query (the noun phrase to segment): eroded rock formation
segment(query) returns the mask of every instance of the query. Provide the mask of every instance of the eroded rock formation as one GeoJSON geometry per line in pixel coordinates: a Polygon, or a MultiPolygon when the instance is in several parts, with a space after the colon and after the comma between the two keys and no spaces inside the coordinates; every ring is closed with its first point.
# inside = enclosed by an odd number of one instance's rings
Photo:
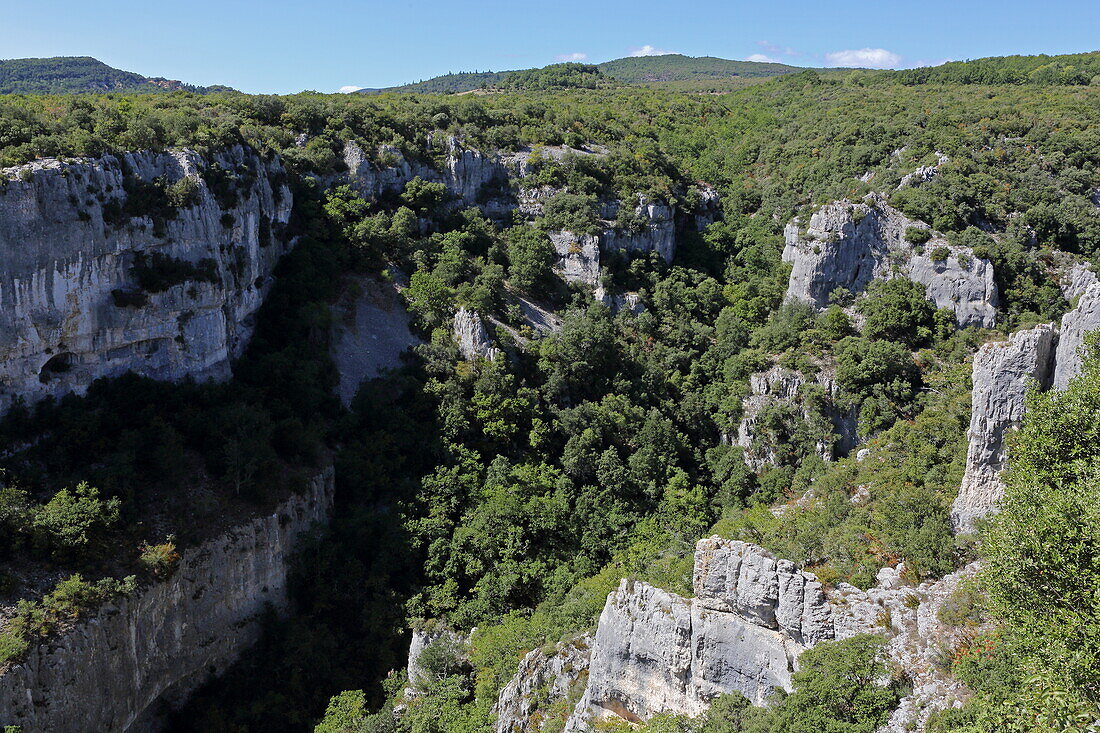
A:
{"type": "Polygon", "coordinates": [[[495,717],[494,733],[537,733],[549,725],[558,725],[568,710],[564,710],[555,718],[548,717],[547,710],[573,703],[581,693],[587,674],[592,637],[587,633],[572,640],[557,643],[548,653],[541,648],[532,650],[523,658],[515,675],[501,691],[493,711],[495,717]]]}
{"type": "Polygon", "coordinates": [[[1051,374],[1053,348],[1057,337],[1052,323],[1015,333],[1009,340],[984,344],[974,357],[972,369],[972,413],[968,436],[969,443],[965,472],[960,491],[952,507],[951,518],[956,531],[973,532],[975,521],[994,511],[1004,491],[999,476],[1006,463],[1006,442],[1009,432],[1019,426],[1023,416],[1027,391],[1033,384],[1041,389],[1048,386],[1051,374]]]}
{"type": "Polygon", "coordinates": [[[16,397],[34,401],[46,396],[84,391],[93,380],[132,372],[158,379],[175,380],[189,375],[201,379],[229,377],[231,359],[240,355],[251,334],[254,317],[272,281],[271,270],[289,246],[280,235],[293,204],[281,163],[237,146],[204,159],[192,152],[137,153],[68,162],[46,159],[0,172],[0,255],[0,409],[6,409],[16,397]],[[173,186],[180,206],[167,205],[166,186],[173,186]],[[148,283],[173,267],[176,275],[154,286],[148,283]]]}
{"type": "Polygon", "coordinates": [[[453,323],[453,336],[460,352],[466,360],[486,359],[491,360],[495,359],[500,352],[494,347],[482,320],[477,312],[462,306],[456,313],[453,323]]]}
{"type": "Polygon", "coordinates": [[[786,296],[809,302],[818,308],[826,308],[834,291],[844,289],[855,295],[862,293],[872,281],[902,275],[924,286],[928,297],[939,307],[952,309],[959,326],[994,326],[998,299],[992,265],[986,260],[975,257],[969,248],[950,245],[943,237],[891,207],[880,197],[872,195],[860,203],[843,200],[827,204],[813,214],[804,233],[798,220],[790,222],[785,229],[786,244],[782,258],[793,265],[786,296]],[[931,238],[917,247],[905,239],[908,229],[924,229],[931,238]]]}
{"type": "Polygon", "coordinates": [[[1081,364],[1081,348],[1084,344],[1085,336],[1091,331],[1100,329],[1100,282],[1092,271],[1079,264],[1071,270],[1064,292],[1067,298],[1076,302],[1076,306],[1064,315],[1060,325],[1053,383],[1053,389],[1064,390],[1068,385],[1070,380],[1079,373],[1081,364]]]}
{"type": "Polygon", "coordinates": [[[779,406],[786,409],[797,418],[806,421],[827,420],[829,424],[819,426],[823,436],[816,446],[817,454],[826,460],[845,455],[857,444],[855,410],[840,405],[839,390],[831,371],[823,369],[811,381],[800,372],[774,365],[770,370],[750,375],[750,393],[742,402],[742,417],[732,442],[745,450],[745,462],[756,471],[768,465],[778,465],[779,461],[775,445],[760,444],[757,422],[763,412],[770,406],[779,406]],[[821,410],[820,415],[812,409],[813,397],[811,388],[818,390],[816,408],[821,410]],[[830,428],[832,436],[825,437],[830,428]]]}
{"type": "Polygon", "coordinates": [[[107,604],[95,615],[30,650],[26,659],[0,675],[0,725],[21,725],[26,733],[53,731],[121,731],[154,728],[160,706],[177,704],[207,679],[224,671],[261,633],[260,615],[268,603],[281,610],[287,603],[288,559],[300,535],[316,523],[327,523],[332,507],[333,475],[330,468],[313,479],[306,493],[292,497],[274,510],[183,553],[178,568],[167,581],[156,582],[115,603],[107,604]]]}

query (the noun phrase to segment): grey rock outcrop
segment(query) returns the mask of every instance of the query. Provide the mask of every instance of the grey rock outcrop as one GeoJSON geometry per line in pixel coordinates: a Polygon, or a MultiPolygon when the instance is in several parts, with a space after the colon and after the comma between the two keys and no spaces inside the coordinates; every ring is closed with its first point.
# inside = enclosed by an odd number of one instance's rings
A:
{"type": "Polygon", "coordinates": [[[780,404],[789,408],[803,420],[828,419],[832,429],[832,439],[824,438],[817,443],[816,452],[825,460],[832,460],[835,455],[846,455],[857,443],[855,410],[839,405],[839,389],[830,371],[826,369],[821,370],[812,381],[800,372],[773,365],[769,370],[751,375],[749,380],[751,393],[742,400],[742,416],[732,443],[743,448],[746,464],[756,471],[779,462],[773,445],[759,445],[756,425],[760,414],[771,404],[780,404]],[[822,392],[825,415],[815,415],[807,401],[807,385],[818,387],[822,392]]]}
{"type": "MultiPolygon", "coordinates": [[[[826,593],[815,577],[749,543],[712,537],[697,543],[693,579],[695,598],[687,599],[641,582],[624,581],[609,596],[592,643],[586,688],[564,728],[573,733],[592,730],[599,721],[639,722],[661,713],[698,716],[716,696],[738,690],[759,705],[775,686],[788,689],[801,652],[820,642],[871,632],[885,636],[888,657],[905,671],[914,685],[881,732],[894,733],[922,729],[932,712],[963,702],[968,694],[965,687],[936,664],[945,649],[966,636],[969,628],[955,628],[940,619],[939,609],[976,570],[975,564],[937,580],[910,587],[903,582],[901,568],[881,568],[877,585],[866,592],[843,583],[826,593]]],[[[527,731],[520,716],[520,727],[504,730],[527,731]]]]}
{"type": "Polygon", "coordinates": [[[620,294],[610,294],[601,286],[594,291],[594,298],[615,313],[626,312],[636,315],[645,311],[646,307],[639,294],[635,292],[628,292],[620,294]]]}
{"type": "Polygon", "coordinates": [[[465,662],[470,635],[457,632],[439,623],[425,628],[414,629],[411,637],[406,670],[409,685],[406,689],[406,696],[419,694],[423,686],[429,681],[429,671],[423,663],[423,654],[428,648],[442,644],[449,647],[448,651],[454,653],[456,661],[465,662]]]}
{"type": "Polygon", "coordinates": [[[601,615],[592,646],[588,684],[565,730],[585,732],[593,721],[617,718],[637,723],[663,711],[694,716],[703,713],[713,698],[736,690],[760,705],[775,687],[788,689],[798,656],[806,647],[833,637],[832,610],[817,579],[752,544],[712,537],[697,543],[693,576],[695,599],[686,599],[645,583],[626,580],[610,595],[601,615]]]}
{"type": "Polygon", "coordinates": [[[1062,317],[1055,360],[1056,364],[1053,382],[1053,389],[1063,390],[1067,387],[1071,379],[1081,371],[1081,349],[1089,332],[1100,329],[1100,283],[1095,274],[1085,267],[1080,265],[1071,270],[1067,283],[1063,290],[1067,298],[1076,301],[1076,306],[1062,317]]]}
{"type": "Polygon", "coordinates": [[[364,277],[353,280],[346,294],[334,307],[334,332],[332,342],[332,355],[339,377],[337,393],[345,405],[349,407],[363,381],[379,375],[383,370],[401,366],[401,354],[420,341],[410,331],[410,319],[401,296],[393,284],[364,277]]]}
{"type": "Polygon", "coordinates": [[[577,234],[567,231],[549,232],[549,236],[557,255],[556,271],[566,282],[579,284],[594,288],[599,287],[601,282],[600,269],[600,239],[594,234],[577,234]]]}
{"type": "Polygon", "coordinates": [[[975,521],[994,511],[1003,494],[1003,487],[998,476],[1006,464],[1006,442],[1009,432],[1019,426],[1023,416],[1027,390],[1035,382],[1041,389],[1049,385],[1053,349],[1056,338],[1053,324],[1045,324],[1013,335],[1008,341],[984,344],[974,357],[972,371],[972,413],[968,436],[969,444],[965,472],[960,491],[952,506],[951,519],[957,532],[973,532],[975,521]]]}
{"type": "Polygon", "coordinates": [[[605,230],[601,238],[601,248],[607,252],[615,252],[621,250],[632,252],[656,252],[667,262],[671,262],[675,254],[676,238],[674,215],[671,207],[661,202],[651,201],[640,195],[634,210],[635,226],[624,230],[612,228],[605,230]]]}
{"type": "Polygon", "coordinates": [[[585,681],[589,663],[591,635],[585,634],[571,640],[559,643],[548,653],[541,648],[532,650],[521,661],[515,675],[501,691],[493,711],[495,718],[494,733],[538,733],[549,725],[557,726],[565,717],[549,718],[546,711],[562,701],[575,701],[585,681]]]}
{"type": "Polygon", "coordinates": [[[609,596],[599,622],[592,649],[587,688],[565,730],[587,730],[591,722],[612,718],[638,723],[664,711],[695,716],[703,712],[714,696],[736,690],[760,704],[773,687],[788,687],[798,646],[779,632],[768,629],[732,613],[719,611],[641,582],[625,581],[609,596]]]}
{"type": "Polygon", "coordinates": [[[288,559],[300,535],[316,523],[328,522],[332,504],[333,475],[330,469],[312,479],[308,492],[290,498],[271,513],[248,522],[183,553],[179,566],[169,579],[137,590],[135,594],[105,606],[95,615],[30,650],[26,659],[0,675],[0,725],[21,725],[26,733],[53,731],[117,731],[154,729],[162,706],[176,706],[209,677],[224,671],[243,650],[258,640],[261,630],[260,615],[268,603],[281,610],[287,605],[288,559]]]}
{"type": "Polygon", "coordinates": [[[910,186],[919,186],[933,180],[939,175],[940,168],[950,160],[946,155],[936,152],[937,162],[932,165],[922,166],[907,174],[902,177],[898,186],[899,189],[910,186]]]}
{"type": "Polygon", "coordinates": [[[193,152],[137,153],[66,162],[48,159],[1,171],[0,197],[0,410],[19,397],[32,402],[47,396],[84,391],[93,380],[132,371],[158,380],[228,378],[232,359],[241,354],[251,334],[254,316],[271,284],[273,267],[290,246],[278,235],[289,216],[292,202],[281,163],[238,146],[204,159],[193,152]],[[174,185],[187,178],[193,191],[182,207],[143,215],[128,204],[127,187],[151,186],[156,178],[174,185]],[[140,256],[190,264],[203,274],[155,292],[142,292],[132,269],[140,256]],[[219,181],[216,193],[207,179],[219,181]]]}
{"type": "Polygon", "coordinates": [[[831,293],[842,287],[856,295],[862,293],[873,280],[904,276],[924,286],[928,297],[939,307],[952,309],[960,326],[994,326],[998,298],[992,266],[987,260],[975,257],[970,248],[953,246],[933,231],[922,250],[906,241],[903,235],[911,227],[928,229],[885,203],[881,197],[870,196],[862,202],[838,201],[826,205],[813,214],[805,233],[801,233],[798,219],[789,223],[785,230],[786,244],[782,258],[793,265],[786,296],[809,302],[819,309],[829,305],[831,293]],[[948,252],[946,258],[934,261],[931,254],[938,251],[948,252]]]}
{"type": "Polygon", "coordinates": [[[478,359],[494,360],[500,352],[494,347],[482,320],[476,311],[462,307],[456,313],[453,323],[453,335],[460,352],[466,360],[472,361],[478,359]]]}
{"type": "MultiPolygon", "coordinates": [[[[400,192],[408,182],[417,177],[427,181],[443,183],[460,205],[471,206],[482,203],[483,193],[507,183],[509,171],[498,155],[468,148],[452,135],[440,139],[429,137],[428,147],[440,149],[444,157],[440,169],[418,161],[409,161],[398,149],[391,146],[381,146],[373,158],[356,143],[350,141],[345,144],[343,159],[348,169],[348,181],[353,188],[368,199],[400,192]]],[[[498,204],[508,211],[514,207],[498,204]]]]}
{"type": "Polygon", "coordinates": [[[834,635],[830,608],[821,585],[813,575],[799,571],[791,561],[777,559],[757,546],[740,541],[711,537],[697,542],[693,575],[693,586],[697,603],[718,611],[733,612],[763,627],[781,631],[801,646],[811,646],[834,635]]]}

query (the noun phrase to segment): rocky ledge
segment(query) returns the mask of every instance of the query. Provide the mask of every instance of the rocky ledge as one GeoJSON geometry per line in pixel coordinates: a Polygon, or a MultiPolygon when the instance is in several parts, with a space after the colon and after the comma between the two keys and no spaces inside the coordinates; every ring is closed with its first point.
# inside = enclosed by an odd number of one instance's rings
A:
{"type": "Polygon", "coordinates": [[[307,492],[292,497],[272,511],[183,553],[178,567],[169,579],[152,584],[115,603],[107,604],[93,617],[31,649],[26,659],[0,675],[0,725],[20,725],[25,733],[52,731],[118,731],[155,729],[163,708],[177,705],[206,680],[224,671],[241,652],[259,639],[261,614],[269,604],[278,611],[286,607],[288,562],[299,537],[317,523],[327,523],[332,509],[333,473],[329,468],[311,480],[307,492]]]}

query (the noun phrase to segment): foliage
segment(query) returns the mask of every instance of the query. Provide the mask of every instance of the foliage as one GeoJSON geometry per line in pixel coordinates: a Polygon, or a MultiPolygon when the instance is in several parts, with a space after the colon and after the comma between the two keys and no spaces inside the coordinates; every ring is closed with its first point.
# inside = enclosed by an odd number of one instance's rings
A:
{"type": "Polygon", "coordinates": [[[54,552],[65,554],[85,550],[98,533],[106,531],[119,520],[120,500],[116,498],[101,499],[98,489],[91,487],[86,482],[82,482],[73,489],[63,488],[38,510],[31,522],[35,541],[39,546],[52,548],[54,552]]]}

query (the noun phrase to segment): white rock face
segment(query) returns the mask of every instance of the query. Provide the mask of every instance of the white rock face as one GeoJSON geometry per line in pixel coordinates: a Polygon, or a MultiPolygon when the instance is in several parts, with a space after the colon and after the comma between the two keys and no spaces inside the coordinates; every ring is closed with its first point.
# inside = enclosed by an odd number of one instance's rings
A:
{"type": "MultiPolygon", "coordinates": [[[[827,595],[815,577],[749,543],[711,537],[697,543],[693,581],[696,597],[689,600],[641,582],[624,581],[608,598],[592,643],[587,687],[566,724],[566,732],[590,731],[600,721],[640,722],[660,713],[700,716],[716,696],[738,690],[759,705],[776,686],[788,689],[800,653],[819,642],[873,632],[887,637],[886,653],[909,674],[915,685],[883,730],[892,733],[921,729],[931,713],[966,698],[965,688],[935,665],[943,643],[950,645],[966,631],[951,628],[939,621],[938,610],[976,566],[912,588],[902,583],[900,569],[884,568],[879,572],[879,584],[866,592],[842,583],[827,595]]],[[[498,733],[539,729],[524,726],[537,716],[537,707],[510,719],[514,727],[497,729],[498,733]]]]}
{"type": "Polygon", "coordinates": [[[830,606],[817,579],[752,544],[713,537],[699,541],[696,548],[693,584],[696,597],[690,600],[643,583],[626,580],[608,598],[595,635],[591,655],[588,685],[565,730],[587,731],[592,721],[619,718],[636,723],[664,711],[695,716],[705,711],[713,697],[738,690],[755,703],[762,704],[774,688],[789,688],[798,655],[808,646],[834,637],[830,606]]]}
{"type": "Polygon", "coordinates": [[[646,307],[639,294],[635,292],[629,292],[611,295],[601,286],[594,291],[594,299],[611,309],[613,313],[626,312],[636,315],[645,311],[646,307]]]}
{"type": "Polygon", "coordinates": [[[558,273],[566,282],[579,284],[594,288],[600,287],[600,241],[597,236],[589,234],[576,234],[567,231],[549,232],[549,236],[558,258],[555,268],[558,273]]]}
{"type": "Polygon", "coordinates": [[[281,163],[237,146],[205,160],[189,151],[126,154],[121,160],[111,155],[69,163],[47,159],[0,172],[6,183],[0,191],[0,411],[20,396],[28,401],[85,390],[96,378],[118,376],[129,371],[157,379],[176,380],[188,375],[201,379],[229,377],[231,359],[240,355],[251,334],[254,316],[271,284],[273,267],[288,247],[279,234],[289,217],[292,203],[281,163]],[[157,223],[147,216],[128,218],[116,213],[125,201],[125,171],[146,183],[161,176],[171,183],[187,177],[196,183],[195,204],[178,209],[174,217],[157,223]],[[211,281],[191,279],[158,293],[139,293],[131,269],[137,254],[160,255],[195,264],[205,261],[211,268],[211,281]],[[206,181],[214,164],[237,177],[235,201],[224,209],[206,181]],[[117,299],[120,293],[137,297],[129,303],[117,299]]]}
{"type": "MultiPolygon", "coordinates": [[[[777,402],[792,407],[805,419],[811,419],[810,409],[802,404],[807,383],[806,377],[800,372],[774,365],[770,370],[750,375],[750,393],[742,402],[742,417],[736,433],[731,442],[745,449],[745,464],[758,471],[769,465],[777,465],[778,459],[773,446],[760,447],[755,444],[756,433],[755,426],[761,412],[768,405],[777,402]]],[[[822,369],[811,383],[818,385],[824,390],[828,409],[828,417],[833,429],[833,439],[819,441],[816,447],[817,453],[825,460],[832,460],[835,454],[846,455],[857,443],[855,410],[841,408],[835,401],[840,392],[830,371],[822,369]]]]}
{"type": "Polygon", "coordinates": [[[1072,269],[1064,292],[1067,298],[1077,300],[1077,306],[1062,317],[1055,360],[1056,364],[1053,385],[1053,389],[1064,390],[1068,385],[1070,380],[1080,372],[1081,360],[1080,350],[1088,333],[1100,328],[1100,283],[1095,274],[1082,265],[1072,269]]]}
{"type": "Polygon", "coordinates": [[[469,643],[469,635],[460,633],[444,626],[440,625],[426,629],[414,629],[412,635],[406,668],[409,685],[406,689],[406,696],[419,694],[422,688],[428,680],[428,674],[423,666],[421,658],[425,650],[435,644],[442,642],[452,645],[457,649],[465,651],[469,643]]]}
{"type": "Polygon", "coordinates": [[[972,415],[968,435],[969,443],[965,473],[960,491],[952,507],[952,522],[957,532],[973,532],[975,521],[994,511],[1005,490],[998,477],[1006,462],[1006,441],[1009,433],[1018,427],[1023,417],[1027,390],[1035,382],[1042,389],[1049,384],[1055,335],[1053,324],[1045,324],[1013,335],[1008,341],[984,344],[974,357],[972,371],[972,415]]]}
{"type": "Polygon", "coordinates": [[[656,252],[667,262],[671,262],[674,256],[676,243],[674,214],[671,207],[661,202],[652,202],[640,195],[634,213],[638,226],[632,229],[619,231],[613,228],[605,230],[601,238],[601,246],[605,252],[615,252],[621,249],[630,252],[656,252]]]}
{"type": "Polygon", "coordinates": [[[453,324],[453,335],[460,352],[466,360],[471,361],[478,359],[494,360],[500,352],[493,346],[479,314],[475,311],[462,307],[456,313],[453,324]]]}
{"type": "Polygon", "coordinates": [[[550,655],[540,649],[534,649],[523,658],[515,676],[501,691],[493,711],[496,719],[494,725],[494,733],[537,733],[549,725],[561,723],[561,718],[553,719],[546,716],[545,710],[559,701],[574,699],[579,693],[588,669],[590,648],[592,641],[591,635],[585,634],[575,639],[557,644],[550,655]]]}
{"type": "Polygon", "coordinates": [[[266,603],[285,609],[288,559],[301,533],[317,523],[327,523],[332,507],[333,476],[331,468],[312,480],[308,493],[293,497],[272,512],[184,552],[178,568],[170,578],[141,589],[133,595],[102,607],[97,615],[29,651],[28,658],[0,675],[0,724],[21,726],[29,733],[40,731],[116,731],[157,729],[156,717],[159,704],[178,705],[211,675],[221,673],[260,636],[260,616],[266,603]]]}
{"type": "Polygon", "coordinates": [[[875,279],[886,279],[901,275],[925,286],[927,295],[938,307],[952,309],[960,326],[994,326],[998,299],[992,266],[987,260],[976,258],[970,248],[951,246],[937,233],[923,245],[922,255],[904,239],[906,228],[913,227],[928,229],[923,224],[907,218],[880,198],[872,196],[862,202],[838,201],[826,205],[812,215],[806,233],[802,234],[797,219],[788,224],[785,230],[786,244],[782,258],[793,265],[786,297],[808,301],[819,309],[828,306],[831,292],[842,287],[858,296],[875,279]],[[950,252],[944,261],[932,261],[932,253],[940,247],[950,252]]]}
{"type": "Polygon", "coordinates": [[[438,170],[424,163],[408,161],[399,150],[391,146],[384,146],[379,150],[378,163],[374,162],[358,144],[351,142],[345,144],[344,161],[348,168],[348,181],[352,187],[367,198],[376,198],[385,194],[399,193],[409,181],[416,177],[427,181],[444,183],[448,191],[458,199],[460,206],[472,206],[478,204],[483,192],[492,187],[507,183],[509,172],[499,156],[467,148],[452,135],[440,140],[429,138],[429,147],[438,147],[444,154],[444,166],[438,170]]]}
{"type": "Polygon", "coordinates": [[[778,560],[757,546],[740,541],[711,537],[697,542],[693,575],[693,586],[697,602],[715,610],[735,613],[763,627],[780,631],[802,646],[811,646],[820,641],[833,638],[831,612],[821,585],[813,574],[798,571],[794,564],[786,560],[778,560]]]}

